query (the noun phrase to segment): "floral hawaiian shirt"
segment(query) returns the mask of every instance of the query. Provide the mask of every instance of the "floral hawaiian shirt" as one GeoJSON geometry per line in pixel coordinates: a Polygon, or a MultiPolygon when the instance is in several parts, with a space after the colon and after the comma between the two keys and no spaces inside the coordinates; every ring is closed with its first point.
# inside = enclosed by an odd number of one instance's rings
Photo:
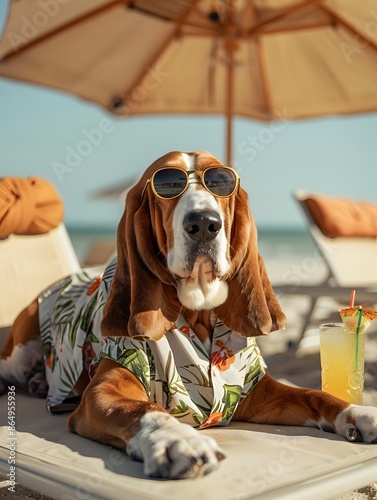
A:
{"type": "Polygon", "coordinates": [[[238,405],[251,391],[265,373],[265,365],[254,338],[244,336],[232,331],[217,319],[214,329],[211,352],[207,352],[200,340],[180,315],[173,328],[157,341],[141,341],[126,337],[102,337],[100,330],[103,310],[116,266],[116,259],[113,259],[101,277],[88,270],[71,276],[59,282],[42,294],[39,299],[39,315],[49,391],[47,399],[48,409],[63,402],[70,394],[84,367],[92,377],[100,360],[106,358],[114,360],[135,374],[143,384],[150,399],[184,422],[199,428],[215,425],[228,425],[238,405]]]}

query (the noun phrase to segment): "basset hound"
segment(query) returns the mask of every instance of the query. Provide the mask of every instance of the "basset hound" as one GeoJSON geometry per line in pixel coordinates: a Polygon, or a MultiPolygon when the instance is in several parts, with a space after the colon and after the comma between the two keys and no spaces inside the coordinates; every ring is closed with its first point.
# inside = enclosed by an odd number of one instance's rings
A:
{"type": "Polygon", "coordinates": [[[55,284],[19,315],[11,330],[0,363],[0,375],[4,390],[8,384],[26,385],[32,393],[46,396],[49,411],[60,411],[73,394],[81,395],[80,402],[68,419],[68,429],[84,437],[125,450],[133,460],[142,460],[145,476],[162,478],[187,478],[199,476],[218,468],[225,455],[217,443],[200,430],[212,425],[225,425],[232,420],[255,423],[312,426],[341,435],[350,441],[377,442],[377,409],[350,404],[324,392],[286,386],[269,376],[254,337],[285,328],[286,320],[268,279],[264,263],[258,252],[256,229],[246,196],[236,172],[204,150],[189,153],[170,152],[154,162],[127,195],[125,210],[118,227],[116,257],[99,278],[84,272],[55,284]]]}

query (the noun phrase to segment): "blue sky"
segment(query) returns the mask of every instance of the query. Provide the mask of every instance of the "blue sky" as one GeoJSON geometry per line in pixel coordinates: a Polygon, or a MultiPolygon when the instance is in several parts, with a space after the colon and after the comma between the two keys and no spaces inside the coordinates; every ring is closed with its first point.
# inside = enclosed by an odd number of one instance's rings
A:
{"type": "MultiPolygon", "coordinates": [[[[138,177],[152,161],[171,150],[191,151],[199,149],[207,149],[223,160],[225,156],[225,121],[218,117],[151,117],[121,119],[114,117],[94,104],[88,104],[68,94],[0,78],[0,176],[23,176],[36,175],[50,180],[60,192],[65,205],[65,221],[69,228],[115,228],[122,213],[122,204],[118,201],[94,200],[93,194],[104,188],[116,186],[138,177]]],[[[299,188],[331,195],[340,195],[377,202],[377,113],[343,118],[337,117],[300,121],[282,121],[275,127],[256,121],[236,119],[234,134],[234,164],[240,175],[243,187],[248,191],[252,210],[258,226],[262,228],[303,227],[303,219],[292,198],[292,191],[299,188]]],[[[0,3],[0,29],[4,22],[6,14],[6,1],[0,3]]]]}

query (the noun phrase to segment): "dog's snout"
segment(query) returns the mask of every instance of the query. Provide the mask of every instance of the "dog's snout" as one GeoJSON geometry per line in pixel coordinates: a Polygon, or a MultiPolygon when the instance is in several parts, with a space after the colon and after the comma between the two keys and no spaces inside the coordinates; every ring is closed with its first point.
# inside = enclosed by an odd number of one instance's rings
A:
{"type": "Polygon", "coordinates": [[[193,239],[198,241],[207,242],[212,240],[216,237],[222,226],[222,222],[220,216],[217,212],[210,210],[211,211],[199,212],[191,211],[184,217],[183,224],[184,231],[193,239]]]}

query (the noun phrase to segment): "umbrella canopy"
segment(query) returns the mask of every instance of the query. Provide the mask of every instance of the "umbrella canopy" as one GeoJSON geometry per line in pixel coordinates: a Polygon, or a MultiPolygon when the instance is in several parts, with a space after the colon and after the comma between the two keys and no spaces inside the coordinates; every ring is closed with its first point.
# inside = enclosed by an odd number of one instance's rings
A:
{"type": "Polygon", "coordinates": [[[11,78],[58,88],[99,104],[111,112],[121,115],[133,115],[171,113],[200,113],[223,114],[228,118],[227,159],[231,159],[231,122],[234,115],[270,120],[283,116],[289,119],[335,114],[348,114],[377,110],[377,8],[374,0],[161,0],[82,0],[78,2],[18,0],[11,2],[8,19],[0,45],[0,75],[11,78]]]}
{"type": "Polygon", "coordinates": [[[366,308],[362,306],[355,306],[339,310],[340,315],[344,324],[350,328],[355,330],[359,330],[361,326],[366,331],[369,326],[370,326],[371,322],[377,319],[377,312],[366,308]]]}

